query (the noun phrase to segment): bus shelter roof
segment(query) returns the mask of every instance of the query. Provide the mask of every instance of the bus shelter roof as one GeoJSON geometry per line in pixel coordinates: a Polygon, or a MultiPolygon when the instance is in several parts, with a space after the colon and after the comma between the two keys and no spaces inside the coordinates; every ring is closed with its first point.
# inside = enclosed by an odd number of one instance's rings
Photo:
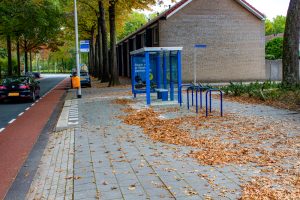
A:
{"type": "Polygon", "coordinates": [[[132,55],[142,54],[146,52],[159,52],[174,51],[182,51],[183,47],[146,47],[130,52],[131,56],[132,55]]]}

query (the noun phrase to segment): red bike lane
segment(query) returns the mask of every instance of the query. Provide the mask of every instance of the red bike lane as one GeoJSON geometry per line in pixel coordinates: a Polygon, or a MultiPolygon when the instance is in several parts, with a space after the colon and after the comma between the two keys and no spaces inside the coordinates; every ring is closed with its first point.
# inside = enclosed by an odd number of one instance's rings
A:
{"type": "Polygon", "coordinates": [[[3,199],[14,181],[20,169],[26,160],[36,142],[45,126],[48,122],[54,110],[58,104],[61,100],[66,91],[66,89],[70,82],[68,78],[61,82],[51,91],[44,97],[22,115],[16,119],[13,123],[7,126],[4,131],[0,133],[0,199],[3,199]]]}

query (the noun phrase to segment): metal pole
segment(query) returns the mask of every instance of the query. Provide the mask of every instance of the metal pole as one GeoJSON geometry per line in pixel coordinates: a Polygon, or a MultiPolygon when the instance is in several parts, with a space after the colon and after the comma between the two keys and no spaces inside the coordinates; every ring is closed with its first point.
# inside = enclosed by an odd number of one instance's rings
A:
{"type": "MultiPolygon", "coordinates": [[[[77,75],[79,78],[80,80],[80,66],[79,49],[79,44],[78,27],[78,21],[76,0],[74,0],[74,16],[75,20],[74,18],[75,24],[75,32],[76,48],[76,61],[77,71],[77,75]]],[[[79,87],[77,91],[77,98],[81,98],[82,94],[81,96],[81,84],[79,84],[79,87]]]]}
{"type": "Polygon", "coordinates": [[[197,78],[197,73],[196,66],[197,68],[196,64],[197,60],[196,52],[196,48],[194,48],[194,84],[196,84],[197,78]]]}

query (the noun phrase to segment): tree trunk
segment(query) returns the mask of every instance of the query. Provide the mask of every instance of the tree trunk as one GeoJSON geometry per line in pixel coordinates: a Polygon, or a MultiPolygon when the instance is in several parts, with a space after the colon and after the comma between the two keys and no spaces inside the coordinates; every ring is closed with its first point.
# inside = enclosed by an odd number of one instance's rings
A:
{"type": "Polygon", "coordinates": [[[27,50],[24,50],[24,58],[25,62],[24,63],[24,72],[27,73],[28,71],[28,54],[27,50]]]}
{"type": "Polygon", "coordinates": [[[8,62],[8,76],[12,76],[13,71],[12,62],[11,46],[11,38],[8,34],[7,36],[7,46],[8,62]]]}
{"type": "Polygon", "coordinates": [[[25,39],[24,44],[24,61],[25,59],[24,66],[24,72],[27,73],[28,71],[28,57],[27,46],[27,42],[25,39]]]}
{"type": "Polygon", "coordinates": [[[115,16],[115,0],[110,0],[109,13],[110,34],[110,61],[111,73],[111,77],[110,81],[109,86],[113,86],[118,85],[120,84],[118,71],[117,67],[116,48],[116,35],[115,16]]]}
{"type": "Polygon", "coordinates": [[[89,59],[89,69],[90,73],[94,75],[95,65],[95,61],[94,63],[95,59],[95,27],[93,26],[91,30],[90,46],[89,59]]]}
{"type": "Polygon", "coordinates": [[[32,68],[32,52],[30,50],[29,54],[30,58],[30,71],[31,73],[33,69],[32,68]]]}
{"type": "Polygon", "coordinates": [[[102,36],[102,46],[103,64],[103,73],[102,77],[101,82],[108,82],[110,79],[109,71],[108,54],[108,40],[106,24],[105,13],[104,6],[102,0],[100,0],[98,1],[100,16],[100,28],[102,36]]]}
{"type": "Polygon", "coordinates": [[[99,79],[101,77],[97,76],[99,75],[98,71],[99,69],[98,65],[99,67],[99,60],[98,53],[100,50],[98,44],[99,40],[98,42],[98,36],[96,36],[95,49],[95,55],[94,60],[95,64],[94,73],[93,75],[99,79]]]}
{"type": "Polygon", "coordinates": [[[299,76],[299,44],[300,22],[300,1],[298,0],[290,0],[290,3],[287,15],[286,22],[286,26],[284,35],[283,50],[283,83],[288,84],[295,84],[300,83],[299,76]]]}
{"type": "Polygon", "coordinates": [[[17,68],[17,73],[19,77],[21,74],[21,69],[20,54],[20,46],[19,39],[17,39],[17,63],[18,67],[17,68]]]}
{"type": "Polygon", "coordinates": [[[102,52],[103,47],[101,27],[101,19],[99,16],[98,21],[98,43],[96,44],[98,47],[98,52],[96,56],[98,57],[98,64],[99,62],[98,69],[99,67],[98,74],[98,78],[100,81],[103,77],[103,50],[102,52]]]}

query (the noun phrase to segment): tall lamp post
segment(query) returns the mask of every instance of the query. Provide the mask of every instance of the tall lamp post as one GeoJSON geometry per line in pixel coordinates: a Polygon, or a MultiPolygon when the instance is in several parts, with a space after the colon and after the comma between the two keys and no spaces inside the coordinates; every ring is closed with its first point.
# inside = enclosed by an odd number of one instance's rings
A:
{"type": "MultiPolygon", "coordinates": [[[[76,48],[76,61],[77,71],[77,75],[79,78],[80,80],[80,66],[79,49],[79,44],[78,27],[78,22],[77,9],[77,5],[76,0],[74,0],[74,15],[75,21],[74,19],[75,23],[75,32],[76,48]]],[[[81,98],[82,94],[81,93],[81,84],[79,84],[79,87],[77,91],[77,98],[81,98]]]]}

